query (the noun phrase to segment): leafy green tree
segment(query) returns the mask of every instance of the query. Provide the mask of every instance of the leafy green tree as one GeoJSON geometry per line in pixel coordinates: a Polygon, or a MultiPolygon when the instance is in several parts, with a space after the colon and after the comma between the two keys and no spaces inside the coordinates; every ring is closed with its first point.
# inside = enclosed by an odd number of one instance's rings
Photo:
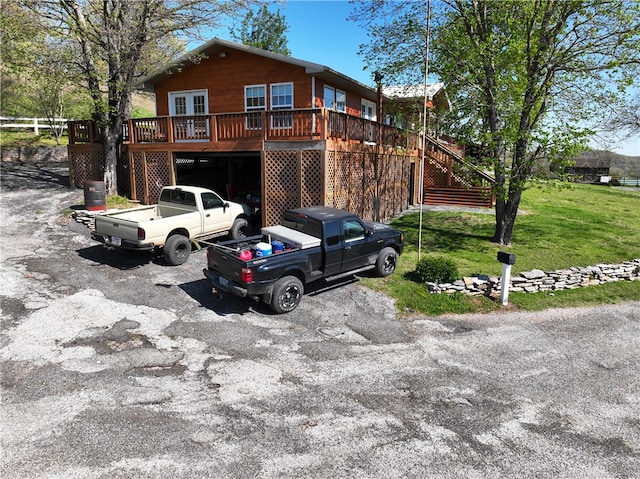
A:
{"type": "Polygon", "coordinates": [[[286,33],[288,29],[285,18],[281,15],[279,9],[274,13],[270,12],[266,5],[262,5],[258,12],[249,11],[241,23],[240,30],[231,32],[233,39],[245,45],[259,48],[269,51],[286,55],[292,55],[287,45],[286,33]]]}
{"type": "Polygon", "coordinates": [[[0,21],[3,47],[0,51],[2,59],[2,113],[11,116],[26,116],[45,117],[49,127],[49,131],[59,144],[65,125],[55,119],[72,118],[76,115],[84,115],[80,106],[87,106],[88,99],[77,85],[77,78],[69,67],[74,57],[73,48],[62,38],[52,37],[37,17],[17,2],[3,2],[0,6],[0,21]]]}
{"type": "MultiPolygon", "coordinates": [[[[571,157],[584,146],[590,133],[584,122],[597,115],[602,103],[619,101],[633,81],[638,69],[638,45],[640,41],[640,3],[602,0],[535,0],[523,1],[501,0],[443,0],[435,2],[430,68],[446,85],[455,110],[450,122],[451,132],[460,138],[480,144],[487,153],[486,161],[493,167],[496,183],[496,225],[493,240],[502,245],[510,244],[522,194],[531,183],[540,162],[560,162],[571,157]]],[[[376,12],[371,44],[363,46],[362,51],[376,69],[386,68],[390,74],[419,70],[425,62],[426,28],[426,10],[424,2],[419,8],[414,2],[391,2],[376,0],[374,9],[368,1],[358,7],[376,12]],[[395,16],[389,16],[389,8],[395,9],[395,16]],[[391,20],[382,21],[382,15],[391,20]]],[[[360,9],[353,17],[364,18],[360,9]]]]}
{"type": "Polygon", "coordinates": [[[252,0],[74,0],[20,0],[21,4],[31,9],[46,26],[50,35],[69,39],[73,44],[77,69],[82,78],[92,102],[93,118],[97,123],[104,154],[104,177],[106,193],[111,196],[117,193],[117,167],[123,136],[123,124],[131,109],[130,102],[131,94],[138,80],[160,64],[165,63],[161,59],[175,58],[182,45],[173,41],[177,36],[198,37],[204,32],[220,25],[223,19],[241,14],[256,2],[252,0]]]}

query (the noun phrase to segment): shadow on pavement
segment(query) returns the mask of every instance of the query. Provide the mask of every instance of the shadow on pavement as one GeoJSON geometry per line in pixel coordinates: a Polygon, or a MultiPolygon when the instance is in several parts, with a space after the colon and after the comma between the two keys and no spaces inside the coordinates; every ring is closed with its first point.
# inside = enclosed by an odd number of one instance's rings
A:
{"type": "Polygon", "coordinates": [[[162,257],[146,252],[130,252],[118,250],[110,250],[101,245],[97,245],[77,250],[79,256],[88,260],[122,270],[129,270],[141,267],[151,263],[168,266],[162,257]]]}
{"type": "MultiPolygon", "coordinates": [[[[262,301],[249,298],[241,298],[229,293],[221,294],[212,291],[212,286],[208,279],[204,278],[202,279],[177,285],[202,306],[213,311],[217,314],[221,316],[229,314],[242,314],[250,312],[254,312],[266,315],[277,315],[270,307],[262,301]]],[[[327,293],[337,288],[358,282],[358,277],[353,276],[330,282],[326,282],[322,280],[317,281],[311,284],[305,285],[305,296],[314,296],[327,293]]]]}
{"type": "Polygon", "coordinates": [[[2,162],[2,175],[0,176],[3,190],[8,191],[15,191],[26,187],[34,189],[49,189],[53,186],[67,189],[71,189],[69,180],[68,167],[66,163],[59,163],[54,162],[45,164],[18,161],[12,162],[2,162]]]}

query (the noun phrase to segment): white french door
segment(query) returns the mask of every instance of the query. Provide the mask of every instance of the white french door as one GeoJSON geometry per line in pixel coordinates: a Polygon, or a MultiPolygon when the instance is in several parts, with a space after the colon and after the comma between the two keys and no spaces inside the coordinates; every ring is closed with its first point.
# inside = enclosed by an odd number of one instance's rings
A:
{"type": "Polygon", "coordinates": [[[200,139],[205,140],[209,138],[209,123],[206,116],[199,116],[208,114],[208,96],[206,90],[192,90],[194,91],[173,92],[169,93],[169,114],[173,117],[174,131],[176,141],[200,139]]]}

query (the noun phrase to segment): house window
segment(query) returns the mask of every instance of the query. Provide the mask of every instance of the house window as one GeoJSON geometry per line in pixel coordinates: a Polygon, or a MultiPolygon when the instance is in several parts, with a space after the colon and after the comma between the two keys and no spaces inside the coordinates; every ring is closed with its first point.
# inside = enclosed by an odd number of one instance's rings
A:
{"type": "Polygon", "coordinates": [[[247,112],[246,125],[247,129],[262,129],[262,115],[258,112],[266,110],[266,85],[252,85],[250,86],[245,86],[245,111],[247,112]]]}
{"type": "Polygon", "coordinates": [[[175,115],[187,115],[186,98],[182,96],[179,97],[175,97],[174,102],[174,107],[175,115]]]}
{"type": "Polygon", "coordinates": [[[338,90],[332,87],[325,85],[324,90],[324,104],[325,108],[335,110],[341,112],[346,112],[346,94],[344,91],[338,90]]]}
{"type": "Polygon", "coordinates": [[[325,108],[330,109],[335,109],[335,89],[331,87],[325,85],[324,90],[324,104],[325,108]]]}
{"type": "Polygon", "coordinates": [[[362,99],[361,101],[362,111],[361,109],[362,114],[361,116],[366,119],[374,121],[376,120],[376,105],[375,103],[365,99],[362,99]]]}
{"type": "MultiPolygon", "coordinates": [[[[293,110],[293,83],[280,83],[271,85],[271,110],[293,110]]],[[[292,113],[288,111],[283,113],[275,112],[272,115],[272,128],[291,128],[293,122],[292,113]]]]}
{"type": "Polygon", "coordinates": [[[345,92],[340,90],[336,90],[336,110],[340,112],[346,112],[346,94],[345,92]]]}

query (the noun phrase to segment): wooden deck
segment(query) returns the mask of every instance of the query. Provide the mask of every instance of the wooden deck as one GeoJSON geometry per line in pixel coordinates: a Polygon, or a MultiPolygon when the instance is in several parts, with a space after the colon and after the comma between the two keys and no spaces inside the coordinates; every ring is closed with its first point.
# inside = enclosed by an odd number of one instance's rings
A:
{"type": "MultiPolygon", "coordinates": [[[[131,119],[124,126],[124,141],[133,150],[198,152],[233,151],[263,151],[263,142],[274,141],[284,142],[338,140],[368,144],[375,144],[387,147],[402,147],[415,150],[416,137],[408,137],[401,129],[362,118],[320,108],[309,109],[279,110],[186,116],[171,116],[131,119]]],[[[69,138],[70,144],[99,142],[99,136],[93,121],[74,121],[69,123],[69,138]]]]}
{"type": "MultiPolygon", "coordinates": [[[[156,191],[148,185],[174,184],[175,180],[174,163],[176,154],[203,155],[221,153],[255,153],[261,157],[263,201],[276,206],[265,222],[280,214],[282,208],[318,203],[345,206],[350,198],[368,197],[352,208],[365,213],[367,202],[377,195],[369,190],[393,177],[394,191],[388,202],[393,203],[395,197],[402,199],[401,203],[461,204],[490,207],[495,202],[494,179],[433,138],[426,137],[424,173],[422,178],[423,196],[417,194],[420,181],[417,169],[420,157],[418,137],[398,128],[323,108],[314,109],[280,110],[187,116],[171,116],[131,119],[124,124],[123,131],[127,159],[123,161],[132,196],[148,202],[155,200],[156,191]],[[272,178],[267,176],[285,165],[289,170],[279,173],[272,178]],[[279,197],[294,192],[297,196],[295,201],[279,197]],[[412,185],[408,172],[416,169],[412,185]]],[[[75,121],[69,123],[70,157],[77,166],[73,184],[79,184],[97,174],[102,158],[99,149],[100,135],[93,121],[75,121]]],[[[396,213],[395,203],[387,210],[396,213]]]]}

